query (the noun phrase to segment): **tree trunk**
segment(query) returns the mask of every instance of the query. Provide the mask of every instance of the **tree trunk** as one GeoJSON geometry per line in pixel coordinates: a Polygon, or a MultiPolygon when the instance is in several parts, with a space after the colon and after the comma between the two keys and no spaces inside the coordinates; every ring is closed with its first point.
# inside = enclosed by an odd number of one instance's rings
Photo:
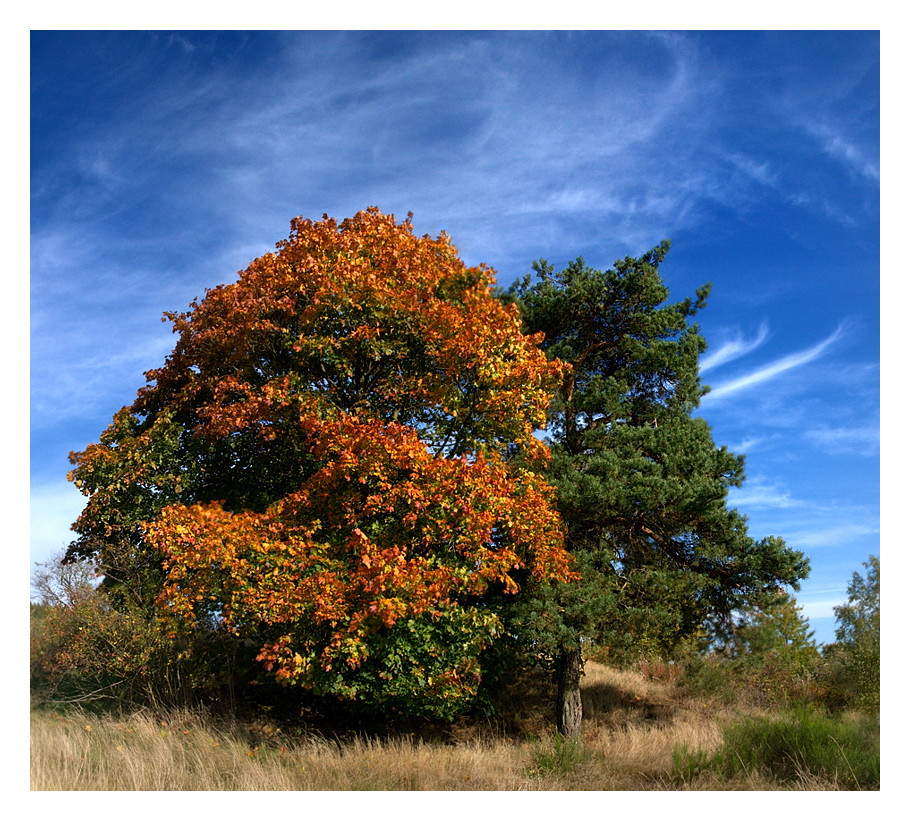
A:
{"type": "Polygon", "coordinates": [[[557,727],[559,733],[565,738],[579,739],[581,735],[582,717],[582,707],[580,687],[580,680],[582,673],[582,656],[580,643],[572,649],[561,653],[558,660],[557,727]]]}

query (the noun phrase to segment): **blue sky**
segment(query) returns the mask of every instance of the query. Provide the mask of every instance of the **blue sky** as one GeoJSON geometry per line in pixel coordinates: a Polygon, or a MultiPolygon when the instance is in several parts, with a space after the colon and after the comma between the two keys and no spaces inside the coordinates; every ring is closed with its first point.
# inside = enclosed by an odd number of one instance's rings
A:
{"type": "Polygon", "coordinates": [[[713,389],[699,411],[712,425],[716,441],[746,455],[748,480],[730,499],[749,519],[753,536],[779,535],[811,557],[813,571],[797,597],[821,641],[833,640],[833,606],[842,601],[852,574],[879,546],[879,36],[877,31],[219,32],[61,31],[31,34],[31,562],[44,561],[65,546],[83,499],[65,480],[68,453],[96,440],[116,410],[132,400],[146,370],[158,366],[176,341],[160,315],[186,306],[286,237],[291,217],[349,216],[371,204],[402,217],[412,210],[418,233],[448,232],[468,264],[486,262],[507,286],[540,257],[560,267],[579,255],[601,269],[669,238],[674,245],[661,270],[675,300],[710,280],[714,290],[698,322],[709,344],[702,377],[713,389]]]}

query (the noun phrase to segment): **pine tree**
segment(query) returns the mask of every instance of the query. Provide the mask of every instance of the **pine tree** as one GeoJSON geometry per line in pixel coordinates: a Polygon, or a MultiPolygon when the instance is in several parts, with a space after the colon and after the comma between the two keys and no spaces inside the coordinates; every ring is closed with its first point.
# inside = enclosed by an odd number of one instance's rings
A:
{"type": "Polygon", "coordinates": [[[673,303],[657,270],[670,246],[666,241],[638,259],[625,258],[606,271],[591,269],[579,258],[558,274],[544,260],[534,264],[535,281],[529,274],[502,296],[519,304],[527,334],[543,333],[546,354],[569,364],[549,413],[547,433],[552,457],[545,476],[557,488],[558,506],[580,581],[532,586],[512,610],[512,629],[553,662],[559,685],[558,726],[563,735],[578,735],[581,716],[579,682],[582,671],[582,640],[595,641],[619,655],[635,652],[667,653],[697,633],[709,619],[729,620],[736,610],[773,599],[781,585],[795,585],[808,574],[808,561],[775,536],[757,541],[748,534],[745,517],[727,506],[728,489],[744,481],[744,458],[716,445],[706,421],[693,415],[706,388],[699,381],[698,358],[707,345],[690,319],[704,306],[711,286],[698,289],[695,298],[673,303]]]}

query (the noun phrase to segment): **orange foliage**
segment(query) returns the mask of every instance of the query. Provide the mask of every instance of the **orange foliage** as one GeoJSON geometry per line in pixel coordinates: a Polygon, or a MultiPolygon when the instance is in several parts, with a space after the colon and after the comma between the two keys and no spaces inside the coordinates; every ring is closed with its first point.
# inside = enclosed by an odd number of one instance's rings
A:
{"type": "Polygon", "coordinates": [[[492,297],[493,271],[483,266],[467,269],[447,237],[414,237],[410,218],[401,224],[372,208],[338,225],[333,219],[292,221],[291,238],[278,244],[279,251],[256,259],[235,282],[214,288],[186,314],[169,314],[180,339],[165,367],[147,374],[154,384],[140,394],[138,411],[176,401],[199,408],[199,432],[210,437],[222,437],[251,425],[265,427],[303,395],[318,395],[332,407],[419,427],[428,445],[456,455],[482,447],[518,442],[534,449],[533,429],[540,427],[563,366],[549,361],[538,347],[541,338],[523,336],[517,309],[492,297]]]}
{"type": "Polygon", "coordinates": [[[332,633],[325,648],[302,641],[265,646],[261,655],[284,679],[297,680],[315,663],[328,670],[341,661],[354,669],[368,653],[368,636],[409,616],[435,615],[461,596],[480,597],[494,584],[506,592],[517,592],[514,571],[526,568],[536,579],[570,576],[559,521],[550,504],[550,490],[535,474],[511,471],[498,455],[453,459],[432,456],[410,427],[345,416],[337,421],[309,420],[323,465],[303,486],[262,513],[225,511],[219,504],[168,507],[149,529],[149,537],[165,555],[169,581],[160,599],[175,612],[192,617],[198,601],[218,600],[225,622],[236,631],[253,620],[270,625],[294,625],[300,622],[329,625],[332,633]]]}

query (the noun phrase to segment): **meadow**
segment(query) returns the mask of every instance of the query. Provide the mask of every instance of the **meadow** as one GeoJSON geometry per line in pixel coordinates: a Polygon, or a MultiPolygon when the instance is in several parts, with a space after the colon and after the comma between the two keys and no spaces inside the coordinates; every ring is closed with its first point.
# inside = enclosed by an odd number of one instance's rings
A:
{"type": "Polygon", "coordinates": [[[259,718],[218,718],[187,710],[101,712],[47,705],[33,707],[31,717],[31,790],[262,791],[404,790],[537,791],[572,790],[802,790],[878,790],[879,766],[878,716],[852,711],[831,715],[808,708],[785,709],[750,700],[700,694],[682,685],[677,671],[666,665],[620,670],[589,660],[583,682],[584,725],[581,742],[570,742],[553,733],[544,693],[538,686],[511,695],[505,719],[461,721],[437,733],[328,733],[259,718]]]}

